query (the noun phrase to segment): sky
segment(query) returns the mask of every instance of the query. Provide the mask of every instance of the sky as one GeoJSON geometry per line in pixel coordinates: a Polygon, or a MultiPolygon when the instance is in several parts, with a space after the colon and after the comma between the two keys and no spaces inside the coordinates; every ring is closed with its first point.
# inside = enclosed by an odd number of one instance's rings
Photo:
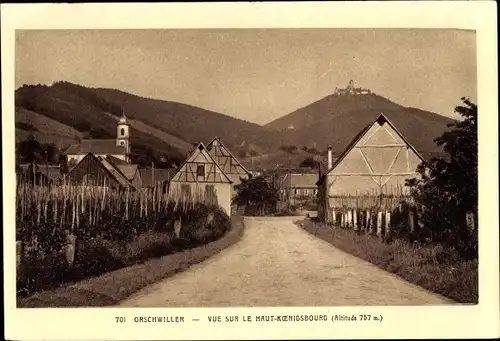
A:
{"type": "Polygon", "coordinates": [[[364,87],[401,105],[415,107],[455,118],[454,109],[464,96],[477,101],[476,35],[474,31],[434,29],[297,29],[230,29],[106,30],[26,30],[16,31],[16,88],[25,84],[50,84],[61,80],[92,87],[114,88],[145,97],[181,102],[260,124],[265,124],[333,93],[336,87],[345,87],[352,78],[356,87],[364,87]]]}

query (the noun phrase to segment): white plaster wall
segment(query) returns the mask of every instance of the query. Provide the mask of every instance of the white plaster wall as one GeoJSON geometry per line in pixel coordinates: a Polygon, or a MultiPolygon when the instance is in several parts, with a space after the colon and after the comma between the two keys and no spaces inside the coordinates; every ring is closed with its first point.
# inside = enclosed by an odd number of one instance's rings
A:
{"type": "Polygon", "coordinates": [[[215,187],[217,195],[217,200],[220,207],[229,215],[231,214],[231,184],[227,183],[204,183],[206,182],[197,183],[179,182],[175,181],[170,183],[170,192],[173,196],[174,193],[181,193],[183,185],[189,185],[191,188],[191,193],[193,194],[201,190],[205,190],[205,185],[212,185],[215,187]]]}

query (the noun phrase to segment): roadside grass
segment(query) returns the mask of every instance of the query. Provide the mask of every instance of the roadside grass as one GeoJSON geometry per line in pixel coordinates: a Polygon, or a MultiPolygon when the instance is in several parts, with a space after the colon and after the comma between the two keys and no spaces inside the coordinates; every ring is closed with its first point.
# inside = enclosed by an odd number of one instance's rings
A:
{"type": "Polygon", "coordinates": [[[390,243],[383,242],[377,237],[352,230],[337,228],[321,223],[306,220],[297,222],[306,231],[342,250],[371,263],[387,271],[395,274],[412,283],[461,303],[478,304],[478,260],[469,261],[462,259],[455,250],[440,245],[418,246],[403,240],[395,240],[390,243]]]}
{"type": "MultiPolygon", "coordinates": [[[[221,238],[203,245],[161,257],[155,258],[130,266],[106,273],[97,277],[87,279],[80,282],[65,285],[56,289],[44,291],[26,298],[18,298],[17,308],[81,307],[98,307],[115,305],[139,290],[149,285],[183,271],[195,264],[199,263],[238,242],[244,234],[244,226],[242,217],[232,217],[232,227],[221,238]]],[[[156,234],[145,234],[131,245],[124,249],[116,249],[112,251],[118,256],[131,259],[137,257],[137,251],[146,248],[162,247],[170,244],[167,237],[163,236],[164,239],[155,240],[156,234]]]]}

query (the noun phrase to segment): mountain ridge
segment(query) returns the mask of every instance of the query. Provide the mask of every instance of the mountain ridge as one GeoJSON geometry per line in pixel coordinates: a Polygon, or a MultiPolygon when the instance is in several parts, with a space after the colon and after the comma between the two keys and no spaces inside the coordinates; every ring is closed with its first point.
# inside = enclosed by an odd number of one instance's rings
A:
{"type": "MultiPolygon", "coordinates": [[[[332,144],[334,154],[340,154],[356,134],[374,119],[379,113],[383,113],[420,152],[439,152],[440,148],[432,141],[447,129],[446,125],[454,121],[449,118],[417,108],[405,107],[377,94],[331,94],[264,125],[250,122],[187,104],[159,99],[150,99],[120,90],[101,87],[93,88],[62,81],[49,85],[24,85],[15,90],[16,110],[22,114],[16,115],[16,138],[23,138],[33,130],[40,136],[50,139],[50,135],[45,135],[40,131],[49,123],[42,123],[41,117],[45,117],[47,122],[55,121],[64,126],[58,126],[62,134],[68,134],[65,143],[85,137],[96,138],[114,138],[116,133],[116,121],[124,112],[132,122],[131,141],[137,155],[142,153],[172,155],[181,160],[195,143],[208,143],[217,135],[246,166],[253,159],[249,155],[274,156],[260,158],[271,166],[277,152],[286,154],[284,146],[308,147],[324,154],[327,145],[332,144]],[[27,115],[33,115],[33,120],[27,119],[27,115]]],[[[285,156],[285,158],[298,165],[302,160],[295,159],[304,155],[285,156]]],[[[264,166],[251,162],[256,167],[264,166]]]]}
{"type": "Polygon", "coordinates": [[[454,123],[453,119],[438,114],[415,108],[403,106],[383,97],[373,93],[356,95],[338,95],[334,94],[326,96],[321,99],[294,111],[287,115],[268,123],[267,126],[285,133],[288,137],[288,143],[299,145],[312,145],[316,147],[321,140],[323,145],[322,150],[328,144],[332,145],[335,153],[342,152],[355,135],[375,119],[378,114],[382,113],[396,126],[412,145],[422,152],[440,152],[441,148],[432,141],[447,129],[447,124],[454,123]]]}

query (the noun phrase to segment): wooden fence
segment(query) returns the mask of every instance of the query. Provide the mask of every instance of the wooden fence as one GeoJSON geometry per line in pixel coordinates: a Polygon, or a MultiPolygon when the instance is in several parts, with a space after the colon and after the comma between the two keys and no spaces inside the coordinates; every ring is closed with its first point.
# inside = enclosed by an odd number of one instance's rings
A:
{"type": "MultiPolygon", "coordinates": [[[[424,227],[420,218],[421,214],[414,203],[413,198],[403,191],[397,189],[383,194],[371,193],[367,193],[360,195],[341,195],[329,197],[329,206],[326,211],[324,219],[335,228],[347,228],[364,233],[368,233],[376,235],[383,240],[389,238],[392,232],[392,218],[395,214],[399,215],[400,222],[404,223],[407,227],[407,232],[413,234],[424,227]]],[[[464,217],[464,223],[469,231],[475,231],[477,228],[477,214],[469,210],[464,217]]]]}
{"type": "MultiPolygon", "coordinates": [[[[346,228],[361,232],[374,234],[383,239],[389,237],[391,233],[391,216],[396,212],[401,213],[404,204],[412,207],[412,201],[410,196],[400,187],[385,188],[385,193],[374,191],[361,194],[344,194],[329,196],[328,205],[324,218],[326,222],[336,227],[346,228]]],[[[417,216],[413,209],[409,209],[408,222],[412,233],[418,225],[417,216]]]]}

